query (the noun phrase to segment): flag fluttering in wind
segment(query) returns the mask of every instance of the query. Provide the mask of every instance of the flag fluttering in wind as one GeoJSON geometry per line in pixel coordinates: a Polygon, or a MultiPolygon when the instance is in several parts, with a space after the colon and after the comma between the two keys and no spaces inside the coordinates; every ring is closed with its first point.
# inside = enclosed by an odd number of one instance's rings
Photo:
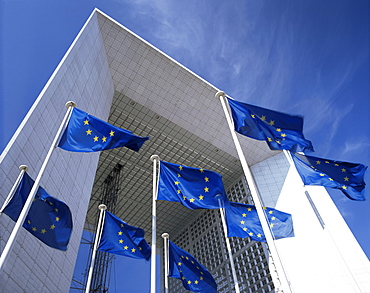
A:
{"type": "Polygon", "coordinates": [[[349,199],[360,201],[365,200],[365,196],[364,192],[365,186],[364,177],[367,167],[367,166],[361,164],[344,162],[325,159],[317,157],[300,155],[291,153],[294,162],[298,172],[302,180],[305,185],[318,185],[338,189],[342,191],[349,199]]]}
{"type": "Polygon", "coordinates": [[[207,269],[202,265],[190,254],[174,244],[169,240],[169,276],[181,280],[183,284],[184,288],[190,291],[195,292],[217,293],[217,285],[214,279],[207,269]]]}
{"type": "MultiPolygon", "coordinates": [[[[259,219],[255,206],[241,203],[230,202],[229,206],[225,206],[225,211],[228,233],[227,237],[236,237],[245,238],[249,237],[255,241],[264,242],[266,241],[260,220],[259,219]]],[[[264,209],[267,216],[268,223],[271,229],[274,239],[277,239],[289,237],[294,237],[294,232],[291,214],[285,213],[272,208],[265,207],[264,209]]]]}
{"type": "MultiPolygon", "coordinates": [[[[39,187],[23,225],[23,227],[42,242],[51,247],[61,250],[66,250],[68,245],[73,228],[72,217],[69,207],[63,202],[51,196],[41,187],[39,187]]],[[[10,217],[13,221],[17,221],[34,183],[34,180],[26,173],[24,173],[23,177],[11,200],[3,210],[3,212],[10,217]]]]}
{"type": "Polygon", "coordinates": [[[235,131],[248,137],[258,140],[265,140],[269,146],[271,150],[286,150],[297,151],[298,148],[302,151],[313,151],[312,143],[303,136],[303,118],[299,116],[295,116],[279,112],[244,103],[227,98],[231,110],[234,123],[235,131]]]}
{"type": "Polygon", "coordinates": [[[149,260],[151,253],[151,249],[147,242],[145,241],[144,236],[145,233],[143,229],[129,225],[119,218],[109,212],[105,211],[105,215],[101,238],[98,250],[106,252],[129,257],[139,259],[144,259],[149,260]]]}
{"type": "Polygon", "coordinates": [[[195,168],[162,161],[160,161],[160,170],[158,188],[158,194],[157,199],[160,200],[179,202],[186,207],[190,209],[216,209],[220,208],[219,198],[223,205],[227,205],[228,201],[222,180],[222,176],[218,173],[200,168],[195,168]]]}
{"type": "Polygon", "coordinates": [[[76,152],[95,152],[122,147],[126,147],[137,152],[149,137],[142,137],[134,135],[131,131],[114,126],[87,113],[77,108],[74,107],[67,127],[60,141],[58,146],[64,150],[76,152]]]}

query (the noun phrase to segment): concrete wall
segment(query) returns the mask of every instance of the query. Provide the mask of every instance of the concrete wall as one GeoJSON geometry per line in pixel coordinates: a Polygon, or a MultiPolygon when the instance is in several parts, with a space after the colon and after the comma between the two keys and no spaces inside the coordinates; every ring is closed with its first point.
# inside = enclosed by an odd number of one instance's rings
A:
{"type": "MultiPolygon", "coordinates": [[[[19,173],[19,165],[26,164],[29,168],[29,175],[35,180],[53,139],[66,111],[65,103],[71,99],[76,103],[77,107],[102,119],[107,119],[114,91],[113,84],[95,13],[88,22],[66,54],[32,107],[0,158],[0,203],[3,203],[19,173]]],[[[41,185],[47,190],[49,194],[65,202],[71,209],[74,227],[68,249],[64,252],[48,247],[22,228],[0,276],[0,292],[68,292],[78,251],[88,205],[96,169],[100,153],[72,153],[56,148],[53,153],[41,181],[41,185]]],[[[0,250],[3,250],[15,223],[7,215],[0,215],[0,250]]]]}
{"type": "Polygon", "coordinates": [[[370,268],[369,261],[339,212],[325,188],[318,186],[310,186],[304,187],[294,167],[289,167],[289,162],[283,153],[281,153],[252,167],[258,187],[266,206],[275,207],[280,210],[292,214],[295,233],[295,237],[275,241],[283,265],[294,292],[303,293],[327,293],[370,292],[370,268]],[[307,195],[306,190],[321,217],[321,224],[313,209],[307,195]]]}

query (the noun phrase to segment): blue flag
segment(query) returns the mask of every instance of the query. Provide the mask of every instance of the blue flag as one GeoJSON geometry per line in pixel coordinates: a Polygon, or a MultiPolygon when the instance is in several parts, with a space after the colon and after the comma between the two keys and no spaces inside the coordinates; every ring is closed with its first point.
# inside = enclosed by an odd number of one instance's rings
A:
{"type": "Polygon", "coordinates": [[[194,168],[162,161],[160,161],[160,171],[158,187],[158,195],[156,199],[177,202],[179,202],[186,207],[190,209],[220,209],[219,198],[224,205],[229,202],[224,188],[221,175],[215,172],[199,168],[194,168]]]}
{"type": "MultiPolygon", "coordinates": [[[[39,187],[24,223],[23,222],[23,227],[42,242],[51,247],[61,250],[66,250],[67,248],[72,231],[72,216],[69,207],[63,202],[51,196],[41,187],[39,187]]],[[[7,206],[4,208],[3,213],[7,214],[13,221],[17,221],[34,183],[34,180],[26,173],[24,173],[23,177],[13,197],[7,206]]]]}
{"type": "Polygon", "coordinates": [[[331,160],[315,157],[296,154],[291,153],[294,162],[298,172],[302,179],[305,185],[318,185],[338,189],[342,191],[349,199],[360,201],[365,200],[364,190],[365,186],[364,177],[367,166],[360,164],[351,163],[331,160]]]}
{"type": "Polygon", "coordinates": [[[151,253],[151,249],[147,242],[145,241],[144,236],[144,230],[130,225],[126,223],[114,215],[106,211],[105,214],[104,224],[101,238],[98,250],[106,252],[129,257],[139,259],[144,259],[149,260],[151,253]]]}
{"type": "MultiPolygon", "coordinates": [[[[265,242],[266,240],[255,206],[240,203],[230,202],[230,205],[225,207],[225,211],[228,233],[228,237],[237,237],[244,238],[249,237],[253,240],[261,242],[265,242]]],[[[291,214],[285,213],[272,208],[264,208],[274,239],[286,238],[287,237],[294,237],[294,232],[291,214]]]]}
{"type": "Polygon", "coordinates": [[[244,103],[227,98],[231,110],[234,123],[235,131],[243,135],[258,140],[265,140],[272,151],[273,150],[287,150],[296,151],[298,147],[302,151],[313,151],[312,143],[304,138],[303,132],[303,118],[299,116],[295,116],[278,112],[244,103]]]}
{"type": "Polygon", "coordinates": [[[144,142],[150,138],[148,137],[140,137],[135,135],[130,131],[114,126],[87,113],[77,108],[73,108],[72,114],[70,120],[58,146],[64,150],[76,152],[96,152],[125,146],[130,149],[138,152],[144,142]]]}
{"type": "Polygon", "coordinates": [[[190,291],[195,292],[217,293],[217,285],[214,279],[207,269],[202,265],[190,254],[169,241],[169,276],[181,280],[185,289],[190,291]]]}

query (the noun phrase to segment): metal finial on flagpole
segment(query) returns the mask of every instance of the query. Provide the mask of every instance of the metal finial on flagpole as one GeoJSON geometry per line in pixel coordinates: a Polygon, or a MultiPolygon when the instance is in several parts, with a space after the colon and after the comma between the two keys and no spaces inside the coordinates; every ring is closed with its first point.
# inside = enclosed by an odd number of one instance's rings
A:
{"type": "Polygon", "coordinates": [[[107,208],[108,207],[104,204],[100,204],[98,207],[99,210],[106,210],[107,208]]]}
{"type": "Polygon", "coordinates": [[[76,103],[73,101],[70,101],[66,102],[65,106],[68,108],[71,107],[76,107],[76,103]]]}
{"type": "Polygon", "coordinates": [[[150,159],[153,163],[156,159],[157,160],[159,161],[160,159],[158,155],[152,155],[150,158],[150,159]]]}
{"type": "Polygon", "coordinates": [[[224,97],[226,95],[225,92],[221,91],[218,91],[215,95],[216,98],[219,99],[221,98],[219,97],[224,97]]]}
{"type": "Polygon", "coordinates": [[[23,171],[28,172],[29,170],[28,166],[26,165],[20,165],[19,168],[20,171],[23,171]]]}

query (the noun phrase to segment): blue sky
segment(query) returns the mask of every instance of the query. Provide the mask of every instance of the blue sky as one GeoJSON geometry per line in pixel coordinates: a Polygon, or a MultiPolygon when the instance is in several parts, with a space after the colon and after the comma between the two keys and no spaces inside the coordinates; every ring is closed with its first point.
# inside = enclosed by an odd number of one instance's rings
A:
{"type": "MultiPolygon", "coordinates": [[[[100,1],[14,1],[0,1],[0,150],[4,148],[93,9],[97,7],[161,50],[228,94],[235,99],[286,113],[303,115],[305,119],[304,133],[313,143],[315,151],[312,155],[335,160],[354,162],[370,165],[370,2],[366,0],[336,0],[318,1],[288,0],[284,1],[242,0],[219,1],[215,0],[193,1],[140,0],[100,1]]],[[[367,230],[370,225],[370,194],[368,186],[366,193],[368,200],[364,202],[352,202],[336,190],[328,190],[338,208],[365,252],[370,259],[370,235],[367,230]]],[[[369,184],[369,171],[364,180],[369,184]]]]}

